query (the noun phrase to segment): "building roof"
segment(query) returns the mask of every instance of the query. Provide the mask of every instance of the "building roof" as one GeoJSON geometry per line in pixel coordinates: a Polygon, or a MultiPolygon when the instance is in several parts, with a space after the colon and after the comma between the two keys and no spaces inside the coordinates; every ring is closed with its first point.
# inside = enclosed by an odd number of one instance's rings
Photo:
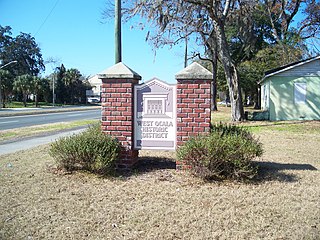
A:
{"type": "Polygon", "coordinates": [[[320,56],[315,56],[317,57],[314,57],[299,61],[288,64],[277,68],[266,71],[265,74],[264,78],[258,83],[260,83],[262,82],[267,78],[280,73],[283,72],[287,71],[299,66],[309,63],[313,61],[318,60],[320,59],[320,56]]]}

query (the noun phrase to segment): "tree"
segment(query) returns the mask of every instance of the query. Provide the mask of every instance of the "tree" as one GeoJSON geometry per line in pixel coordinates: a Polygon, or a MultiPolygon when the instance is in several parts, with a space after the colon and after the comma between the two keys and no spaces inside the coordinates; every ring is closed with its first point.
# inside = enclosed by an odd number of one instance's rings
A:
{"type": "Polygon", "coordinates": [[[8,26],[4,27],[0,26],[0,58],[5,62],[9,62],[14,60],[18,61],[18,64],[11,65],[8,69],[15,77],[26,74],[36,76],[45,69],[44,63],[42,57],[41,50],[36,42],[34,37],[29,34],[21,33],[15,37],[11,37],[11,27],[8,26]]]}
{"type": "Polygon", "coordinates": [[[43,82],[41,78],[36,76],[33,76],[30,84],[30,92],[34,95],[35,105],[37,108],[38,106],[38,98],[40,93],[42,92],[43,88],[43,82]]]}
{"type": "MultiPolygon", "coordinates": [[[[213,53],[216,49],[219,59],[223,66],[228,85],[232,111],[232,121],[240,121],[244,118],[239,75],[235,64],[232,59],[225,31],[225,28],[231,14],[243,6],[234,0],[223,1],[195,0],[172,0],[166,1],[136,0],[131,11],[127,11],[133,15],[139,14],[143,17],[146,17],[153,27],[157,27],[155,33],[150,39],[154,41],[154,45],[157,46],[170,43],[174,44],[194,33],[199,33],[200,28],[203,36],[202,41],[206,41],[205,47],[210,48],[213,53]],[[177,37],[174,41],[170,41],[172,36],[177,37]],[[211,40],[213,44],[209,44],[211,40]]],[[[245,3],[251,4],[250,0],[245,3]]]]}
{"type": "Polygon", "coordinates": [[[66,72],[66,69],[64,65],[62,63],[61,66],[56,68],[55,73],[54,72],[52,78],[51,76],[52,81],[57,81],[55,82],[56,102],[59,103],[63,103],[67,101],[66,96],[67,95],[66,91],[66,87],[64,81],[64,76],[66,72]]]}
{"type": "Polygon", "coordinates": [[[75,91],[76,87],[80,82],[80,77],[82,76],[79,70],[71,68],[73,69],[71,69],[66,70],[66,71],[63,78],[66,89],[69,94],[69,102],[72,104],[76,103],[75,102],[75,91]]]}
{"type": "Polygon", "coordinates": [[[288,62],[299,60],[299,56],[291,55],[293,53],[287,48],[294,47],[302,49],[306,49],[305,41],[314,38],[318,38],[320,33],[320,2],[315,0],[276,0],[272,1],[264,0],[263,2],[264,12],[268,18],[272,27],[272,33],[277,43],[281,47],[284,59],[288,62]],[[294,18],[299,12],[303,19],[296,24],[294,18]]]}
{"type": "Polygon", "coordinates": [[[28,96],[31,92],[32,86],[33,76],[28,74],[23,75],[19,76],[15,79],[15,80],[13,84],[13,89],[18,92],[21,92],[23,95],[23,97],[24,107],[28,106],[26,105],[28,96]]]}
{"type": "Polygon", "coordinates": [[[7,101],[7,99],[12,90],[12,76],[8,70],[6,70],[0,69],[0,83],[1,98],[2,98],[0,102],[2,103],[2,107],[1,105],[0,107],[5,108],[5,105],[7,101]]]}

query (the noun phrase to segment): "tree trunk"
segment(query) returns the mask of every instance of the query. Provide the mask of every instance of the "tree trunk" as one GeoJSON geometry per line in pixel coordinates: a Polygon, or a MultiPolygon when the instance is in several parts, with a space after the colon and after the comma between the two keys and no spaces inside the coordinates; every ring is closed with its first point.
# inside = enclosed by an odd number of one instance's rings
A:
{"type": "Polygon", "coordinates": [[[212,59],[213,60],[212,63],[213,66],[212,67],[213,76],[212,85],[212,111],[216,111],[218,110],[217,107],[217,57],[218,59],[216,43],[213,44],[215,45],[213,54],[212,59]]]}
{"type": "Polygon", "coordinates": [[[240,121],[244,120],[244,114],[243,105],[239,80],[238,72],[235,65],[232,60],[228,47],[227,39],[225,35],[223,23],[221,22],[214,21],[214,25],[217,37],[218,52],[223,66],[228,86],[231,106],[231,115],[232,121],[240,121]]]}
{"type": "Polygon", "coordinates": [[[27,94],[24,93],[23,96],[24,107],[27,107],[27,94]]]}
{"type": "Polygon", "coordinates": [[[38,95],[36,93],[35,98],[35,106],[38,107],[38,95]]]}

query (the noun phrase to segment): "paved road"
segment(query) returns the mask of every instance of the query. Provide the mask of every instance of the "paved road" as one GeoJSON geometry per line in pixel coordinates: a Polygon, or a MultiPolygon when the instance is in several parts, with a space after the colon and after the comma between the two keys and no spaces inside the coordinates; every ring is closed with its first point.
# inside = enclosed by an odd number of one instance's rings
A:
{"type": "Polygon", "coordinates": [[[0,130],[4,130],[17,128],[24,127],[39,125],[44,124],[62,122],[66,122],[79,120],[96,119],[101,119],[101,109],[93,109],[95,110],[77,111],[57,113],[39,114],[21,116],[7,117],[0,117],[0,130]]]}

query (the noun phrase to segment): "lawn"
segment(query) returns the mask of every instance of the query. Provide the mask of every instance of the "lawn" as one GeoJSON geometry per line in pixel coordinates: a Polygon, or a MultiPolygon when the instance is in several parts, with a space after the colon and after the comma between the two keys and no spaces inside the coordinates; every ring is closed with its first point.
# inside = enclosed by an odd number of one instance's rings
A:
{"type": "MultiPolygon", "coordinates": [[[[242,124],[246,127],[255,128],[254,132],[264,145],[264,156],[256,161],[260,164],[259,180],[249,184],[226,182],[205,183],[184,172],[175,171],[174,152],[162,152],[140,151],[141,163],[131,174],[116,178],[102,178],[83,172],[71,174],[58,171],[53,160],[48,154],[48,146],[43,146],[14,154],[0,156],[0,239],[320,239],[320,233],[320,151],[320,122],[308,122],[287,123],[251,122],[242,124]]],[[[221,119],[229,112],[220,110],[216,115],[221,119]]]]}
{"type": "Polygon", "coordinates": [[[98,120],[77,120],[79,121],[67,122],[63,122],[51,124],[46,124],[35,126],[21,128],[5,130],[1,130],[0,133],[0,143],[2,142],[9,141],[13,141],[18,140],[24,138],[36,136],[46,135],[51,133],[63,131],[70,130],[81,127],[85,127],[87,126],[98,122],[98,120]]]}

